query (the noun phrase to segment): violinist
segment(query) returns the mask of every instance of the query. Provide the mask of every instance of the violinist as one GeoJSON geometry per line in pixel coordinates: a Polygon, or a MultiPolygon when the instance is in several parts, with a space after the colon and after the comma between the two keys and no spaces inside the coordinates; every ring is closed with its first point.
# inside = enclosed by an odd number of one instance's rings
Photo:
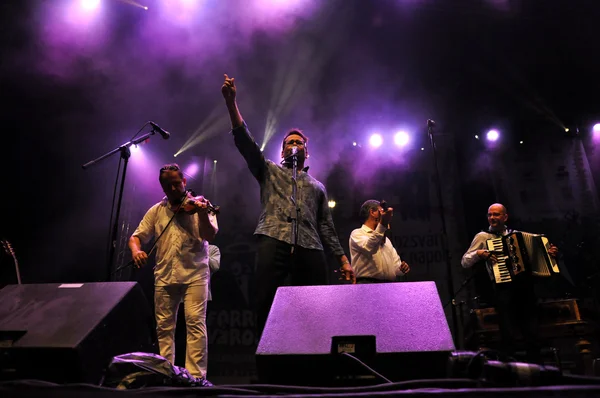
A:
{"type": "Polygon", "coordinates": [[[205,378],[207,369],[207,346],[206,309],[210,274],[208,242],[213,240],[218,230],[216,214],[218,210],[203,196],[194,197],[186,188],[186,180],[177,164],[169,164],[160,168],[159,181],[166,196],[148,210],[129,240],[129,246],[135,266],[140,267],[147,263],[148,255],[141,246],[156,237],[155,293],[154,297],[157,332],[160,354],[174,364],[174,341],[177,312],[180,302],[184,303],[187,339],[185,368],[194,376],[205,378]]]}

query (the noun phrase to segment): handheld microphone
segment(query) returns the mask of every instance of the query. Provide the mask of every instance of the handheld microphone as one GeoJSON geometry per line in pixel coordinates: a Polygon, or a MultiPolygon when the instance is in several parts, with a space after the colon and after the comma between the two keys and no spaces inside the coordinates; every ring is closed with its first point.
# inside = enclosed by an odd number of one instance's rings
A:
{"type": "Polygon", "coordinates": [[[170,133],[166,131],[156,124],[154,122],[150,121],[149,123],[152,127],[154,131],[159,133],[162,137],[165,140],[170,138],[170,133]]]}
{"type": "Polygon", "coordinates": [[[383,199],[380,203],[381,207],[382,207],[384,212],[388,210],[389,207],[386,201],[384,200],[383,199]]]}
{"type": "MultiPolygon", "coordinates": [[[[387,212],[390,206],[389,206],[385,200],[382,200],[380,203],[380,205],[385,213],[386,212],[387,212]]],[[[390,224],[388,224],[386,225],[387,229],[391,229],[390,224]]]]}

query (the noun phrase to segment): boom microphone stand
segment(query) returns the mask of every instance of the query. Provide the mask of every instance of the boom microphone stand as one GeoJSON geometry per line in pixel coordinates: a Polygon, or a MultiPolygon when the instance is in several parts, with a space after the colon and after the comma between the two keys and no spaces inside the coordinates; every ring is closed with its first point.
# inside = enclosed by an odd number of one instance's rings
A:
{"type": "MultiPolygon", "coordinates": [[[[114,221],[111,230],[109,241],[109,256],[107,260],[106,271],[106,280],[111,282],[112,276],[112,271],[114,264],[115,254],[117,243],[119,219],[123,196],[127,167],[129,158],[131,155],[130,149],[131,145],[136,145],[146,140],[157,132],[162,133],[155,128],[153,123],[147,122],[142,128],[142,129],[148,124],[152,124],[153,128],[152,131],[123,144],[107,153],[82,165],[82,169],[86,169],[115,154],[116,153],[120,153],[121,158],[124,162],[124,164],[120,181],[120,186],[114,221]]],[[[163,135],[166,140],[168,136],[163,135]]]]}
{"type": "Polygon", "coordinates": [[[293,216],[290,216],[289,218],[292,224],[291,241],[292,245],[291,252],[294,256],[297,247],[298,231],[298,222],[300,209],[297,202],[297,147],[294,146],[292,149],[291,161],[292,165],[292,194],[290,198],[295,210],[293,216]]]}
{"type": "MultiPolygon", "coordinates": [[[[454,288],[451,261],[448,245],[448,239],[445,216],[444,207],[442,197],[441,182],[437,159],[436,147],[434,139],[434,131],[435,123],[432,119],[427,120],[428,133],[432,150],[435,170],[435,181],[437,190],[438,200],[440,208],[440,213],[442,228],[443,239],[442,240],[442,247],[446,261],[448,287],[447,287],[449,295],[454,295],[454,288]]],[[[454,299],[452,299],[451,315],[452,317],[452,326],[455,337],[458,333],[458,323],[454,299]]]]}

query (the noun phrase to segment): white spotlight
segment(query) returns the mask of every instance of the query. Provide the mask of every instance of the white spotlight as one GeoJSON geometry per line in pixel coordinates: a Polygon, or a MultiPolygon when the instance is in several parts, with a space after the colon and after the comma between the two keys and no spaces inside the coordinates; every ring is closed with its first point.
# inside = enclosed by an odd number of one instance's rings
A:
{"type": "Polygon", "coordinates": [[[379,134],[374,134],[370,136],[369,142],[371,146],[376,148],[382,145],[383,143],[383,139],[381,135],[379,134]]]}
{"type": "Polygon", "coordinates": [[[499,132],[496,130],[491,130],[487,132],[486,137],[488,141],[492,141],[493,142],[498,140],[499,136],[499,132]]]}
{"type": "Polygon", "coordinates": [[[395,144],[402,147],[407,145],[410,139],[409,135],[405,132],[403,131],[399,131],[399,132],[395,134],[394,139],[395,144]]]}

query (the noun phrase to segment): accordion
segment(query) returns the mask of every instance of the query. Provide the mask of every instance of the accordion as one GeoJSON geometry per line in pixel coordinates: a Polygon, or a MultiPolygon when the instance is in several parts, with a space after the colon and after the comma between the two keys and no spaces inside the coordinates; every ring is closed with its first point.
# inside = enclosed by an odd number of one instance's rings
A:
{"type": "Polygon", "coordinates": [[[489,239],[486,242],[488,250],[496,255],[497,262],[491,263],[494,279],[496,283],[501,283],[510,282],[519,274],[523,272],[529,272],[533,275],[539,277],[547,277],[559,272],[558,264],[555,258],[549,255],[548,250],[550,246],[549,241],[545,236],[541,235],[515,231],[507,235],[495,238],[489,239]]]}

